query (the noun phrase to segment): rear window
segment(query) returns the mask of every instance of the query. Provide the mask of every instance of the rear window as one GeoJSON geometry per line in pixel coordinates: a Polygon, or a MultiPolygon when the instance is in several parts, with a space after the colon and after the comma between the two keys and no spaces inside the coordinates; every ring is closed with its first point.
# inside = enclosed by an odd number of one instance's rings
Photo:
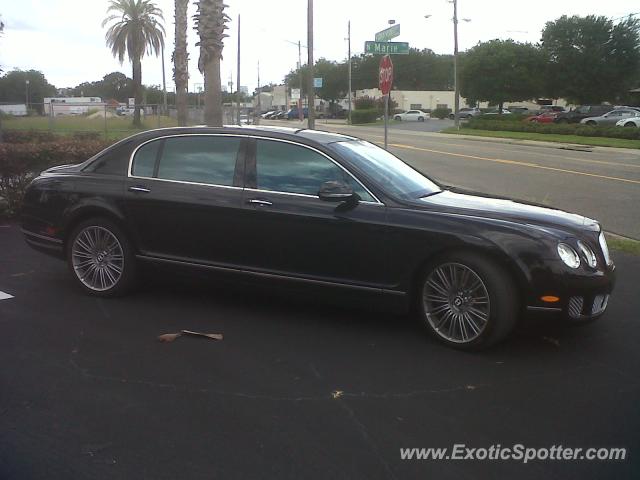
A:
{"type": "Polygon", "coordinates": [[[84,171],[100,174],[125,175],[129,159],[131,142],[127,141],[112,147],[106,150],[85,168],[84,171]]]}

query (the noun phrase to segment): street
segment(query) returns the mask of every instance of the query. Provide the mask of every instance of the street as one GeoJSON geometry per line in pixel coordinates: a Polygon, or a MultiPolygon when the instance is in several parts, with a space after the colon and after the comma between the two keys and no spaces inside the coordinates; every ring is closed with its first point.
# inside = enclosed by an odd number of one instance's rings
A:
{"type": "Polygon", "coordinates": [[[618,266],[618,285],[605,316],[597,322],[579,327],[564,327],[544,319],[527,319],[508,341],[489,351],[470,355],[438,345],[411,318],[351,307],[268,288],[223,285],[205,279],[149,274],[141,290],[128,297],[104,301],[86,296],[73,283],[64,263],[27,248],[17,225],[1,225],[0,230],[0,291],[15,298],[0,299],[0,358],[4,367],[0,375],[0,477],[4,479],[101,478],[171,479],[182,478],[378,479],[407,478],[631,479],[640,476],[638,431],[640,427],[638,367],[640,363],[637,282],[640,258],[613,252],[618,266]],[[506,461],[400,460],[400,448],[450,447],[457,444],[484,448],[522,444],[528,447],[627,447],[629,456],[624,461],[506,461]],[[171,343],[159,343],[155,337],[183,329],[224,334],[222,342],[184,336],[171,343]]]}
{"type": "MultiPolygon", "coordinates": [[[[640,152],[633,150],[582,147],[578,150],[566,150],[561,144],[546,146],[500,143],[428,132],[427,128],[437,129],[446,127],[445,121],[432,119],[425,122],[413,122],[391,123],[389,134],[389,145],[392,152],[422,172],[442,183],[480,192],[523,200],[582,214],[600,221],[606,230],[631,238],[640,239],[640,152]]],[[[319,129],[354,135],[379,144],[384,142],[383,126],[353,126],[323,123],[319,121],[317,125],[319,129]]],[[[271,122],[272,124],[295,126],[300,122],[281,122],[271,122]]]]}

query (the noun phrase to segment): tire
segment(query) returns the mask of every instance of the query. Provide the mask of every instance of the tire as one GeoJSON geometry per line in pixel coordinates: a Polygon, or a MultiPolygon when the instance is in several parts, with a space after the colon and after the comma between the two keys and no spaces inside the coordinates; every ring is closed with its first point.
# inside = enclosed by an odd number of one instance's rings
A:
{"type": "Polygon", "coordinates": [[[628,123],[624,124],[624,127],[631,127],[633,128],[637,126],[632,122],[626,122],[628,123]]]}
{"type": "Polygon", "coordinates": [[[419,285],[416,297],[420,319],[427,329],[436,339],[450,347],[463,350],[477,350],[492,346],[504,339],[513,329],[518,319],[519,307],[519,297],[513,279],[503,268],[491,261],[477,255],[463,252],[442,257],[427,267],[419,285]],[[448,278],[452,284],[457,283],[458,288],[447,287],[443,277],[448,278]]]}
{"type": "Polygon", "coordinates": [[[592,126],[597,126],[597,123],[594,121],[589,121],[585,123],[587,124],[585,125],[592,126]]]}
{"type": "Polygon", "coordinates": [[[124,295],[135,286],[137,275],[137,269],[135,254],[131,243],[121,228],[112,221],[106,218],[97,217],[83,221],[74,227],[67,240],[66,251],[67,262],[70,270],[78,285],[86,292],[92,295],[102,297],[114,297],[124,295]]]}
{"type": "Polygon", "coordinates": [[[455,120],[455,115],[451,114],[449,114],[448,118],[451,120],[455,120]]]}
{"type": "Polygon", "coordinates": [[[565,118],[560,118],[562,119],[557,120],[557,123],[562,124],[568,124],[569,122],[569,120],[565,118]]]}
{"type": "Polygon", "coordinates": [[[399,116],[395,116],[394,119],[396,121],[402,121],[402,118],[399,116]]]}
{"type": "Polygon", "coordinates": [[[425,120],[425,118],[423,117],[418,117],[418,121],[420,122],[424,122],[425,120]]]}

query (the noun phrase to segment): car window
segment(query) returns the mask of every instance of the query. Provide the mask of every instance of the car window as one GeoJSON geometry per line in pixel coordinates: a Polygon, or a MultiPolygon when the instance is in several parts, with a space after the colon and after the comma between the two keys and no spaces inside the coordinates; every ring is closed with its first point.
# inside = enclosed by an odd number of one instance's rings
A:
{"type": "Polygon", "coordinates": [[[233,186],[236,159],[241,140],[239,137],[210,136],[186,136],[180,137],[166,138],[159,165],[157,177],[163,179],[186,181],[216,185],[233,186]]]}
{"type": "Polygon", "coordinates": [[[358,194],[363,201],[376,201],[357,181],[341,168],[324,156],[308,148],[283,142],[266,140],[258,140],[256,151],[256,180],[258,189],[272,191],[313,195],[317,195],[323,182],[338,181],[348,185],[358,194]]]}
{"type": "Polygon", "coordinates": [[[161,141],[152,141],[141,146],[137,151],[134,158],[132,173],[134,176],[145,177],[151,177],[153,176],[159,145],[160,147],[161,141]]]}
{"type": "Polygon", "coordinates": [[[126,174],[130,153],[131,141],[125,141],[117,145],[110,147],[97,157],[84,171],[102,174],[113,174],[122,175],[126,174]]]}

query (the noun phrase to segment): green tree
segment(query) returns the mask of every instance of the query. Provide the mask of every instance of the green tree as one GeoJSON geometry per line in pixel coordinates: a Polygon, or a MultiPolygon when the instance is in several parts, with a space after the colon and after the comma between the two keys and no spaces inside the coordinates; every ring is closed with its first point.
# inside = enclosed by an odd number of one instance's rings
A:
{"type": "Polygon", "coordinates": [[[603,101],[615,102],[624,97],[637,81],[640,75],[640,20],[629,17],[617,24],[603,16],[571,17],[563,16],[553,22],[548,22],[542,32],[541,47],[549,63],[546,76],[545,89],[546,95],[552,98],[563,97],[573,103],[599,103],[603,101]]]}
{"type": "Polygon", "coordinates": [[[120,72],[113,72],[106,75],[100,80],[92,82],[84,82],[73,88],[72,93],[75,96],[95,96],[100,97],[104,100],[115,99],[121,102],[126,102],[128,98],[132,97],[134,88],[132,79],[120,72]]]}
{"type": "Polygon", "coordinates": [[[519,101],[533,99],[541,93],[542,87],[542,73],[544,65],[544,60],[539,49],[528,43],[518,43],[511,40],[494,40],[481,43],[469,50],[461,57],[460,90],[462,96],[499,105],[500,113],[505,102],[519,101]]]}
{"type": "Polygon", "coordinates": [[[56,87],[49,83],[42,72],[34,70],[23,71],[21,70],[13,70],[0,77],[0,102],[5,102],[26,103],[26,82],[29,81],[29,105],[42,114],[43,108],[44,97],[53,97],[56,93],[56,87]]]}
{"type": "Polygon", "coordinates": [[[164,28],[159,22],[164,20],[161,10],[149,0],[111,0],[107,11],[108,15],[102,23],[103,28],[109,23],[114,22],[108,29],[105,36],[107,45],[118,60],[122,64],[126,55],[132,64],[134,89],[134,95],[136,104],[133,123],[137,126],[141,125],[139,104],[141,103],[142,83],[141,60],[145,54],[153,53],[158,56],[164,44],[164,28]]]}
{"type": "Polygon", "coordinates": [[[223,42],[224,38],[228,36],[223,32],[228,28],[226,24],[230,19],[224,12],[225,5],[222,0],[200,0],[196,2],[197,8],[197,13],[194,17],[197,30],[200,40],[196,45],[200,47],[200,53],[198,65],[200,71],[204,77],[205,90],[204,103],[204,119],[206,124],[210,126],[222,126],[222,94],[220,72],[220,62],[222,58],[223,42]]]}
{"type": "MultiPolygon", "coordinates": [[[[331,104],[347,96],[348,86],[348,72],[346,63],[339,63],[321,58],[314,63],[314,75],[323,79],[322,87],[316,89],[316,93],[318,97],[329,102],[331,104]]],[[[308,69],[306,65],[300,70],[293,71],[286,75],[285,82],[292,88],[299,88],[301,74],[303,83],[302,91],[303,95],[307,95],[307,87],[308,69]]]]}
{"type": "Polygon", "coordinates": [[[176,104],[178,125],[183,126],[187,125],[188,116],[187,107],[187,91],[189,75],[188,70],[187,31],[187,16],[189,0],[175,0],[175,48],[173,53],[174,71],[173,75],[176,87],[176,104]]]}

